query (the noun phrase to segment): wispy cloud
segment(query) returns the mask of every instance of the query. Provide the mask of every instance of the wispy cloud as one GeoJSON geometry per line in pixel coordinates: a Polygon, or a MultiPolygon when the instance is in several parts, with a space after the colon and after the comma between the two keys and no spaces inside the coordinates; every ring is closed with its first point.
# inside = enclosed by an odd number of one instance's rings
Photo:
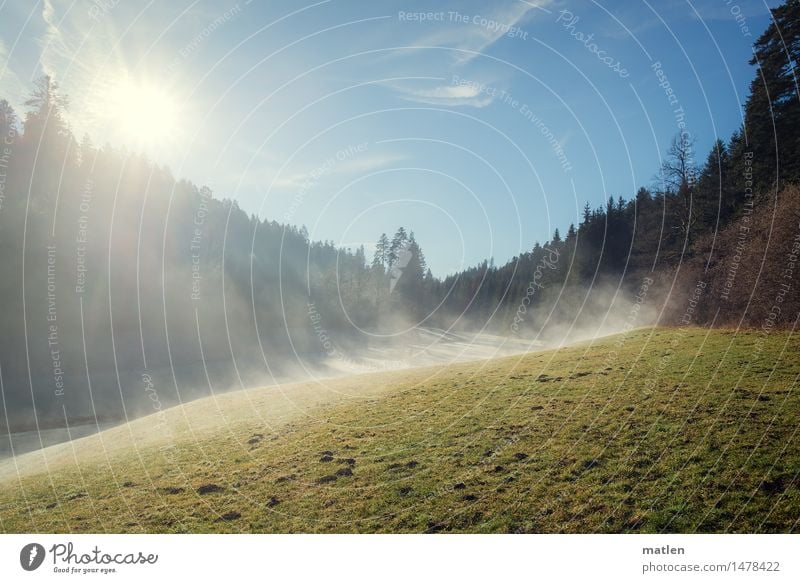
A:
{"type": "Polygon", "coordinates": [[[337,165],[333,172],[334,174],[350,176],[360,174],[364,174],[388,167],[396,163],[406,160],[407,156],[399,154],[374,154],[352,158],[337,165]]]}
{"type": "MultiPolygon", "coordinates": [[[[318,166],[289,171],[284,170],[274,181],[273,188],[285,190],[292,190],[300,188],[306,188],[314,184],[319,183],[334,176],[345,177],[352,177],[365,174],[389,167],[408,158],[407,156],[398,154],[362,154],[344,161],[338,161],[334,159],[327,160],[318,166]]],[[[270,174],[274,176],[278,169],[274,169],[270,174]]],[[[273,182],[271,177],[267,184],[273,182]]]]}
{"type": "Polygon", "coordinates": [[[452,107],[465,106],[476,108],[482,108],[491,104],[494,99],[492,95],[482,91],[477,83],[469,85],[449,85],[439,86],[429,89],[406,87],[393,87],[400,93],[400,97],[406,100],[419,103],[452,107]]]}
{"type": "Polygon", "coordinates": [[[438,27],[436,32],[419,40],[417,44],[421,46],[440,46],[458,49],[453,58],[456,64],[463,65],[484,53],[500,39],[514,33],[515,27],[519,27],[531,11],[547,11],[553,0],[512,0],[507,2],[497,3],[489,10],[485,10],[480,14],[464,14],[467,18],[467,22],[450,21],[438,27]]]}
{"type": "MultiPolygon", "coordinates": [[[[528,32],[524,25],[537,13],[550,13],[549,8],[556,0],[503,0],[483,7],[478,11],[470,12],[465,4],[459,4],[451,11],[445,12],[445,20],[437,22],[435,31],[416,39],[410,46],[425,50],[431,67],[435,68],[435,73],[450,72],[464,67],[482,54],[487,54],[493,45],[505,37],[514,42],[526,42],[528,32]],[[456,50],[441,51],[429,50],[430,46],[456,50]]],[[[390,84],[402,99],[418,103],[450,107],[486,108],[494,101],[495,95],[482,89],[488,84],[477,82],[465,84],[442,84],[432,87],[426,82],[390,84]]],[[[412,54],[418,58],[419,54],[416,50],[395,53],[395,57],[412,54]]]]}
{"type": "Polygon", "coordinates": [[[55,78],[64,71],[65,61],[69,64],[74,58],[74,53],[67,45],[56,21],[56,12],[51,0],[43,0],[41,17],[45,25],[45,31],[40,40],[41,51],[40,64],[44,73],[55,78]]]}
{"type": "Polygon", "coordinates": [[[10,65],[10,55],[8,49],[0,38],[0,86],[2,89],[2,94],[0,94],[0,99],[6,99],[16,108],[20,107],[24,100],[27,88],[12,69],[10,65]]]}

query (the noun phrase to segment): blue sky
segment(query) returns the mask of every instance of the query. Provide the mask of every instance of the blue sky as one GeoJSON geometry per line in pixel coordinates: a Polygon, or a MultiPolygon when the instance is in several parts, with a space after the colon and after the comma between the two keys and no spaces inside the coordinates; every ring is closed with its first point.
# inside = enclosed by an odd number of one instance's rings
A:
{"type": "Polygon", "coordinates": [[[456,2],[362,1],[187,1],[153,2],[53,0],[41,3],[7,2],[0,4],[0,94],[20,109],[33,79],[45,72],[55,76],[71,99],[70,122],[77,134],[88,133],[96,143],[139,148],[180,177],[211,186],[216,196],[234,198],[246,210],[274,220],[307,225],[313,239],[328,239],[345,246],[371,245],[383,231],[391,234],[400,224],[414,230],[436,275],[444,275],[489,257],[502,263],[579,219],[585,201],[597,207],[610,196],[630,198],[641,185],[652,185],[661,158],[683,118],[696,142],[696,159],[701,164],[716,137],[726,139],[741,125],[742,109],[754,71],[748,64],[752,44],[768,24],[768,9],[780,2],[710,0],[610,1],[565,0],[456,2]],[[123,123],[129,102],[138,103],[142,110],[123,123]]]}

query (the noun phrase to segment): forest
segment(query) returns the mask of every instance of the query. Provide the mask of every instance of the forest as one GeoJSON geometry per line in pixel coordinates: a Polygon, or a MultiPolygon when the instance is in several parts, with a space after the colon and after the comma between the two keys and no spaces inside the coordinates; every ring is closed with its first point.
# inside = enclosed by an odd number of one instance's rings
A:
{"type": "Polygon", "coordinates": [[[178,177],[141,155],[75,138],[65,118],[70,103],[50,76],[37,80],[22,115],[0,99],[0,291],[1,309],[0,369],[5,417],[16,428],[100,418],[122,419],[199,396],[211,391],[253,386],[269,378],[286,378],[323,365],[333,349],[356,355],[371,333],[389,333],[407,327],[478,330],[533,339],[554,337],[599,317],[637,325],[751,327],[767,334],[776,327],[794,328],[800,308],[796,271],[800,245],[800,107],[796,75],[800,44],[800,0],[791,0],[773,11],[774,21],[754,44],[754,72],[741,129],[698,159],[690,132],[676,134],[654,181],[629,197],[610,198],[602,208],[585,207],[580,221],[499,266],[490,258],[464,271],[442,277],[430,272],[411,225],[399,226],[395,234],[376,234],[375,252],[339,248],[329,241],[311,241],[305,228],[247,214],[235,201],[178,177]],[[641,303],[649,306],[651,321],[627,317],[641,303]]]}

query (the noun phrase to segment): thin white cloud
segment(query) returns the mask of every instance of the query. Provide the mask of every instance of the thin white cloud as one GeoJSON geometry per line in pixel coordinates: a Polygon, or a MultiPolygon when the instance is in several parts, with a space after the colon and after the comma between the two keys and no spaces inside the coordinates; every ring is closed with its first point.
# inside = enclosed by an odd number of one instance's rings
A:
{"type": "MultiPolygon", "coordinates": [[[[25,99],[25,96],[28,89],[12,69],[10,65],[10,55],[8,49],[0,38],[0,99],[7,99],[12,106],[19,109],[25,99]]],[[[20,117],[22,112],[18,109],[17,113],[20,117]]]]}
{"type": "Polygon", "coordinates": [[[407,156],[396,154],[373,154],[371,155],[360,155],[338,164],[333,170],[333,174],[350,176],[360,174],[364,174],[388,167],[396,163],[407,159],[407,156]]]}
{"type": "MultiPolygon", "coordinates": [[[[437,32],[419,40],[417,44],[421,46],[439,46],[453,48],[463,51],[454,54],[455,63],[462,66],[488,50],[492,45],[505,36],[514,35],[514,29],[520,30],[518,34],[524,33],[520,26],[531,10],[547,10],[554,0],[511,0],[503,3],[496,3],[493,7],[478,14],[465,14],[468,22],[447,22],[438,27],[437,32]]],[[[524,43],[522,38],[516,39],[524,43]]]]}
{"type": "MultiPolygon", "coordinates": [[[[390,166],[408,158],[404,155],[392,154],[362,154],[344,161],[338,161],[333,158],[325,161],[315,168],[306,168],[299,171],[283,172],[274,181],[273,188],[284,190],[291,190],[311,187],[328,179],[332,176],[346,176],[351,177],[370,173],[390,166]]],[[[277,169],[268,173],[274,175],[277,169]]],[[[272,183],[271,178],[266,184],[272,183]]]]}
{"type": "Polygon", "coordinates": [[[74,55],[67,45],[56,21],[56,12],[51,0],[44,0],[42,7],[42,19],[45,24],[45,31],[40,40],[41,53],[40,62],[43,72],[55,78],[64,70],[64,61],[71,61],[74,57],[74,55]]]}
{"type": "MultiPolygon", "coordinates": [[[[456,10],[447,13],[447,19],[437,23],[435,32],[416,40],[411,46],[418,47],[440,47],[456,49],[458,51],[426,51],[431,63],[441,73],[442,67],[449,73],[455,68],[463,67],[482,54],[486,54],[495,43],[508,36],[511,42],[526,42],[528,32],[525,28],[525,22],[536,12],[547,13],[555,0],[506,0],[484,7],[479,11],[468,11],[464,5],[458,5],[456,10]],[[450,16],[457,13],[459,18],[450,16]]],[[[485,90],[486,84],[477,82],[466,84],[450,84],[431,87],[422,83],[389,85],[402,99],[418,103],[450,107],[462,107],[485,108],[495,100],[496,93],[485,90]]],[[[395,56],[418,55],[417,51],[398,52],[395,56]]]]}
{"type": "Polygon", "coordinates": [[[494,101],[494,97],[490,94],[481,90],[478,84],[472,85],[455,85],[439,86],[432,89],[425,89],[405,87],[394,87],[400,92],[403,99],[419,103],[452,107],[465,106],[477,108],[482,108],[488,106],[494,101]]]}

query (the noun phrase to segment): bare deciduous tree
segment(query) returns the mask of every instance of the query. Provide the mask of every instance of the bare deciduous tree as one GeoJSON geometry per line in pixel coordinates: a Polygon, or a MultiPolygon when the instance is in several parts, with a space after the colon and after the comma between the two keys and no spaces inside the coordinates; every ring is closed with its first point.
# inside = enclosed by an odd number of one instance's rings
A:
{"type": "Polygon", "coordinates": [[[673,137],[666,161],[662,163],[660,177],[665,193],[677,197],[680,206],[679,227],[681,232],[688,235],[699,217],[694,205],[694,196],[697,179],[697,170],[694,160],[694,140],[684,131],[673,137]]]}

